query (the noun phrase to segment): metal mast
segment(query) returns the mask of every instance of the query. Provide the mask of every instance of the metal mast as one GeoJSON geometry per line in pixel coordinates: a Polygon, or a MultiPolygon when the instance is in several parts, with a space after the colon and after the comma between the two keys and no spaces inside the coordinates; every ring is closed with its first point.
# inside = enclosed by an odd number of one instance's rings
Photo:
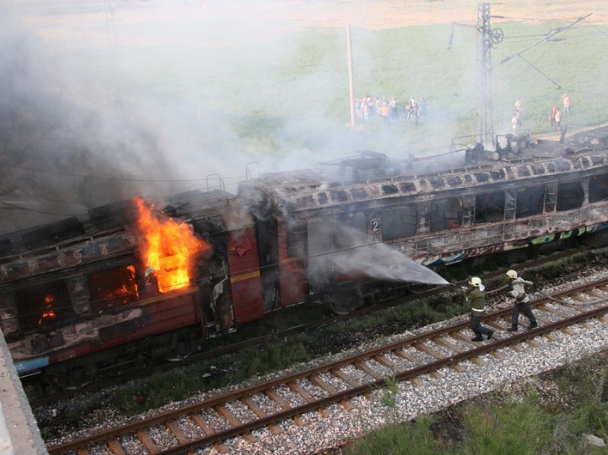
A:
{"type": "Polygon", "coordinates": [[[477,74],[476,95],[475,120],[476,128],[475,137],[476,141],[486,145],[494,143],[492,93],[492,74],[491,51],[493,42],[492,39],[492,31],[490,27],[490,3],[485,2],[478,4],[478,9],[477,28],[478,34],[477,65],[478,69],[477,74]]]}

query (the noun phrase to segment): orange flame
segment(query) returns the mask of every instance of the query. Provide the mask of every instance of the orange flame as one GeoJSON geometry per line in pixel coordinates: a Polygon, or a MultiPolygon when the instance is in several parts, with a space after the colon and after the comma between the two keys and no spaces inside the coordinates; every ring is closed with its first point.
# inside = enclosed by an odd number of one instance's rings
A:
{"type": "Polygon", "coordinates": [[[147,267],[152,268],[152,273],[156,276],[159,291],[164,293],[189,286],[191,263],[198,253],[209,250],[209,245],[195,236],[191,226],[183,222],[179,222],[172,218],[162,219],[154,216],[150,208],[145,205],[142,199],[136,197],[135,201],[138,211],[137,229],[145,238],[145,245],[142,245],[142,253],[147,262],[147,267]]]}
{"type": "Polygon", "coordinates": [[[45,307],[46,305],[46,307],[42,314],[38,322],[38,325],[41,325],[45,319],[53,319],[57,316],[55,312],[52,308],[52,304],[54,301],[54,297],[49,294],[44,297],[45,307]]]}

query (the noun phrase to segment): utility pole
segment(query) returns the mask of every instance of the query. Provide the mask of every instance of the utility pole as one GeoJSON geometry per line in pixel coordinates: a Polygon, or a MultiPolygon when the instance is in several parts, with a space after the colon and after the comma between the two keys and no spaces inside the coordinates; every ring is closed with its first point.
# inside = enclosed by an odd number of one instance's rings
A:
{"type": "MultiPolygon", "coordinates": [[[[492,67],[491,52],[494,45],[502,42],[504,35],[503,31],[499,28],[492,29],[490,25],[490,3],[485,2],[483,3],[478,3],[478,11],[476,28],[477,32],[477,60],[475,92],[475,116],[474,135],[475,141],[485,145],[494,144],[493,118],[492,91],[492,67]]],[[[448,50],[452,45],[455,25],[463,26],[472,28],[472,26],[463,24],[452,23],[452,30],[449,41],[448,50]]]]}
{"type": "Polygon", "coordinates": [[[492,93],[492,74],[491,51],[493,43],[493,35],[490,26],[490,3],[485,2],[478,4],[477,30],[478,34],[477,63],[478,70],[477,73],[475,113],[475,121],[476,127],[475,140],[485,145],[494,144],[492,93]]]}
{"type": "Polygon", "coordinates": [[[355,108],[355,104],[354,83],[353,76],[352,53],[351,46],[350,23],[347,26],[347,47],[348,69],[349,84],[350,104],[350,124],[351,128],[355,128],[356,116],[355,108]]]}
{"type": "Polygon", "coordinates": [[[113,14],[113,8],[110,0],[104,0],[104,9],[105,17],[108,39],[108,44],[110,49],[117,47],[117,37],[114,19],[113,14]]]}

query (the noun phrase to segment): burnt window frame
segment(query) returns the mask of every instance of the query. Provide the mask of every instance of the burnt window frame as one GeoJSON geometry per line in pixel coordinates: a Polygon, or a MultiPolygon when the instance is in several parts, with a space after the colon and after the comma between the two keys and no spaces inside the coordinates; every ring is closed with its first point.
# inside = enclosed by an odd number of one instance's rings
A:
{"type": "Polygon", "coordinates": [[[438,232],[448,230],[460,229],[462,227],[464,208],[464,201],[462,197],[452,197],[430,201],[429,222],[429,232],[438,232]],[[459,212],[459,217],[454,217],[450,215],[449,219],[446,215],[448,211],[452,212],[454,211],[459,212]]]}
{"type": "Polygon", "coordinates": [[[391,207],[383,208],[381,215],[382,229],[382,237],[383,241],[388,241],[412,237],[416,235],[419,221],[418,206],[414,203],[391,207]]]}
{"type": "Polygon", "coordinates": [[[589,203],[598,203],[608,201],[608,173],[606,174],[601,174],[589,177],[589,203]]]}
{"type": "Polygon", "coordinates": [[[542,214],[544,211],[544,203],[546,191],[545,185],[537,185],[539,186],[527,187],[517,189],[517,197],[515,211],[515,218],[520,219],[542,214]]]}
{"type": "Polygon", "coordinates": [[[17,310],[17,317],[19,325],[22,331],[26,333],[50,331],[68,323],[73,319],[75,315],[67,284],[62,280],[35,286],[15,292],[15,303],[17,310]],[[44,300],[48,294],[54,294],[56,303],[50,306],[55,313],[55,316],[47,319],[43,317],[45,310],[50,309],[44,300]]]}
{"type": "Polygon", "coordinates": [[[89,290],[89,303],[94,312],[124,307],[140,300],[141,296],[140,283],[138,282],[137,267],[132,263],[123,265],[103,270],[89,273],[86,278],[87,285],[89,290]],[[104,275],[114,274],[124,269],[132,269],[132,278],[131,282],[136,286],[135,292],[131,291],[125,294],[121,294],[110,297],[103,296],[100,291],[93,282],[94,277],[104,275]]]}
{"type": "Polygon", "coordinates": [[[558,182],[557,189],[556,211],[560,212],[582,208],[585,198],[585,193],[580,180],[576,181],[564,182],[558,182]],[[571,195],[576,192],[575,196],[571,195]]]}
{"type": "Polygon", "coordinates": [[[488,193],[475,196],[474,224],[483,224],[501,221],[505,221],[506,207],[506,202],[507,198],[504,190],[488,193]],[[484,219],[479,219],[480,209],[485,209],[486,213],[488,212],[488,208],[491,204],[494,207],[491,213],[487,215],[484,219]],[[495,196],[494,200],[486,201],[482,200],[482,198],[488,198],[493,199],[495,196]],[[502,202],[502,210],[497,209],[502,202]],[[498,214],[500,211],[500,217],[498,214]]]}

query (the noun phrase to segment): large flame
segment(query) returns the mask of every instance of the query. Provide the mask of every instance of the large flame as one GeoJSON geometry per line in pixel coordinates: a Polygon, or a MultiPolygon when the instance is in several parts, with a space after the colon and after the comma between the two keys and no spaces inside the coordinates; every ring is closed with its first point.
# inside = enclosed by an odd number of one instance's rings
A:
{"type": "Polygon", "coordinates": [[[146,206],[142,199],[136,197],[135,201],[138,211],[137,228],[145,239],[145,245],[141,245],[143,256],[147,262],[148,269],[146,274],[151,273],[156,277],[159,291],[164,293],[189,286],[191,263],[198,253],[209,250],[209,245],[194,235],[192,227],[186,223],[180,222],[172,218],[159,218],[153,215],[151,208],[146,206]]]}

